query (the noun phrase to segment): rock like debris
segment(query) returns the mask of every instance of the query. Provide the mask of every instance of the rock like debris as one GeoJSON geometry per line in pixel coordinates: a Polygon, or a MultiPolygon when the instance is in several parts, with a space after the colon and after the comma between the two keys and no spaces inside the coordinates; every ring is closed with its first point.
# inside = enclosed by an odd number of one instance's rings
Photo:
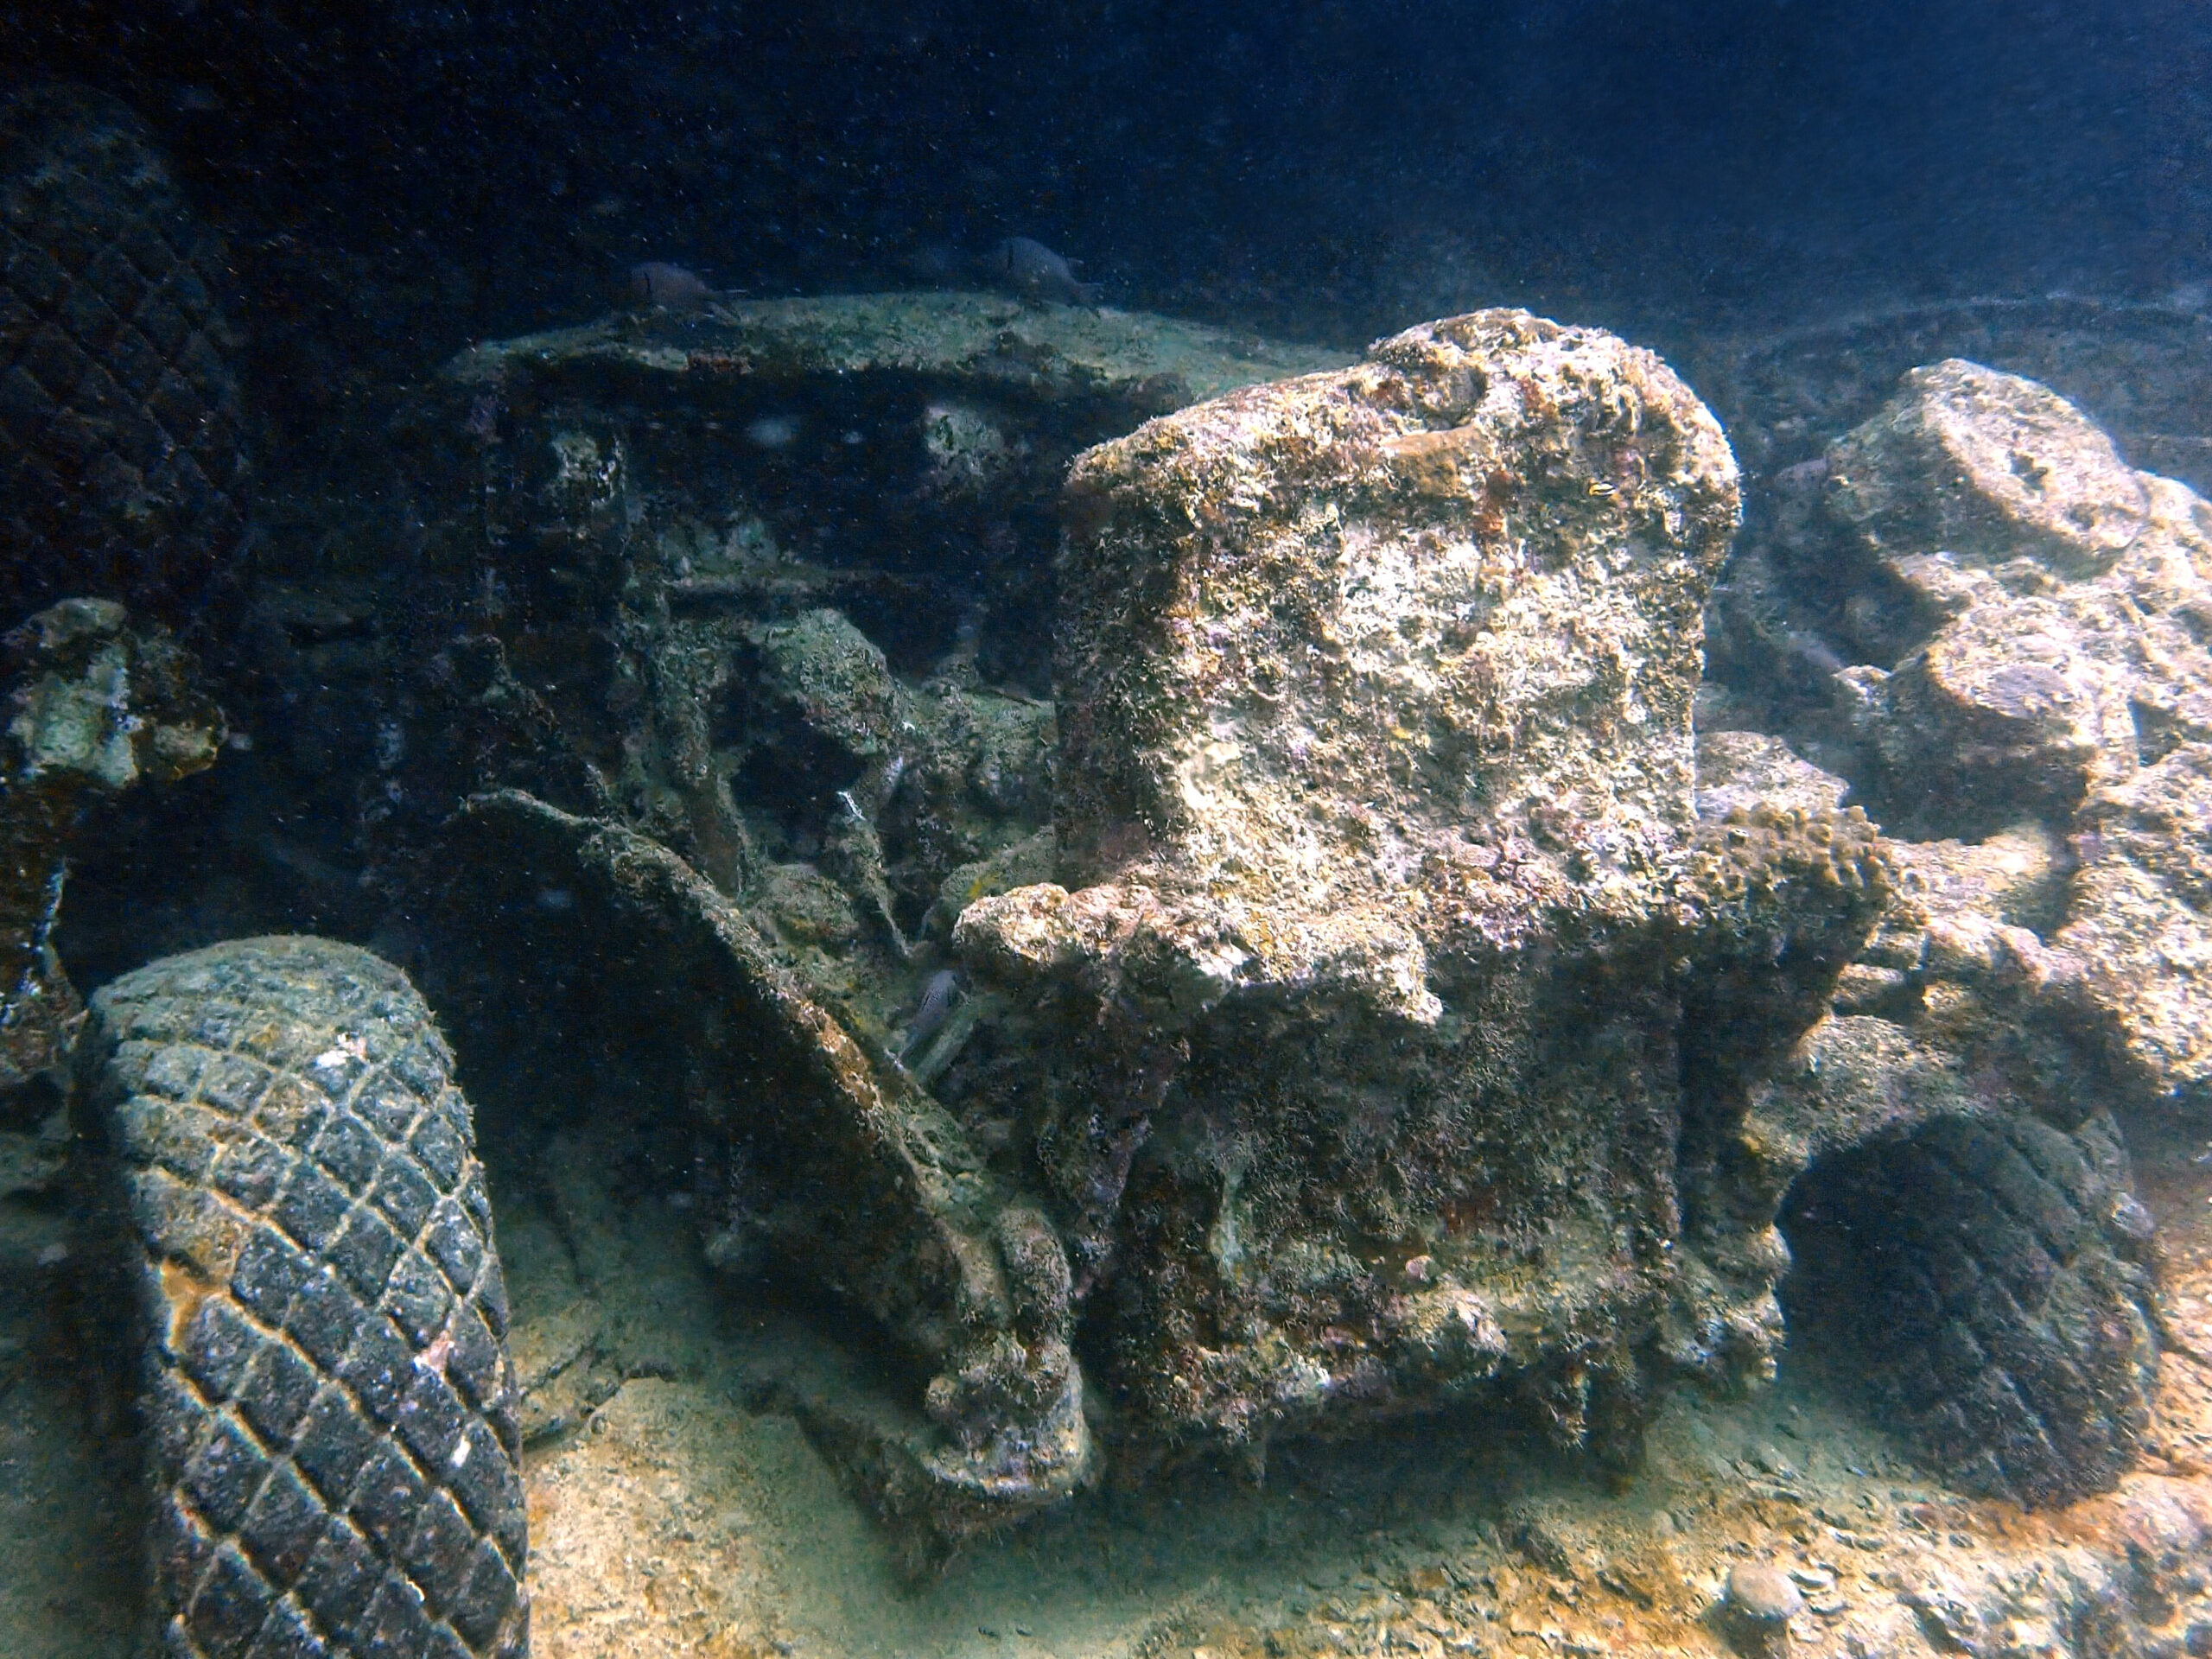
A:
{"type": "Polygon", "coordinates": [[[1718,1377],[1760,1370],[1777,1335],[1770,1204],[1747,1230],[1734,1221],[1726,1176],[1702,1174],[1697,1242],[1684,1231],[1677,1149],[1710,1142],[1740,1103],[1743,1079],[1810,1021],[1872,918],[1884,876],[1864,820],[1800,813],[1694,830],[1690,702],[1700,676],[1700,609],[1737,521],[1737,474],[1718,426],[1658,359],[1601,333],[1497,310],[1423,327],[1381,343],[1356,367],[1234,392],[1087,452],[1067,486],[1057,823],[1064,878],[970,906],[955,937],[973,968],[1029,999],[1042,1065],[1034,1144],[1136,1434],[1251,1446],[1278,1428],[1334,1427],[1484,1390],[1521,1395],[1560,1437],[1631,1457],[1646,1357],[1658,1345],[1718,1377]],[[1748,988],[1751,1002],[1682,1042],[1684,1001],[1748,988]]]}
{"type": "Polygon", "coordinates": [[[1728,1634],[1742,1652],[1765,1659],[1787,1651],[1789,1621],[1803,1608],[1803,1596],[1785,1573],[1767,1563],[1743,1562],[1730,1568],[1719,1611],[1728,1634]]]}
{"type": "Polygon", "coordinates": [[[2128,1102],[2201,1112],[2212,1093],[2212,930],[2205,875],[2212,779],[2212,507],[2179,483],[2126,469],[2094,426],[2040,385],[1955,360],[1910,374],[1891,406],[1831,450],[1836,505],[1863,533],[1874,565],[1866,587],[1904,594],[1922,619],[1923,638],[1892,668],[1855,666],[1839,677],[1870,775],[1871,796],[1886,822],[1923,834],[1980,837],[2026,821],[2071,837],[2075,872],[2055,920],[2007,953],[2032,965],[2037,1003],[2104,1054],[2095,1069],[2124,1078],[2128,1102]],[[1898,435],[1942,433],[1944,448],[1915,448],[1898,435]]]}
{"type": "Polygon", "coordinates": [[[1739,1563],[1730,1569],[1725,1592],[1729,1606],[1745,1618],[1763,1624],[1783,1624],[1802,1607],[1803,1599],[1796,1586],[1783,1571],[1767,1563],[1739,1563]]]}
{"type": "Polygon", "coordinates": [[[196,663],[157,624],[134,625],[121,605],[108,601],[72,600],[48,607],[0,638],[0,1095],[65,1062],[83,1010],[53,944],[74,830],[89,804],[141,783],[173,781],[213,765],[225,738],[224,718],[205,695],[196,663]]]}
{"type": "Polygon", "coordinates": [[[1899,552],[1945,550],[1964,563],[1993,567],[2024,556],[2079,577],[2101,574],[2138,537],[2149,517],[2143,480],[2119,456],[2107,436],[2071,405],[2041,384],[1955,358],[1906,373],[1899,392],[1880,414],[1832,448],[1827,459],[1832,501],[1844,517],[1899,552]]]}
{"type": "Polygon", "coordinates": [[[1072,1352],[1066,1255],[1033,1204],[986,1168],[954,1120],[883,1057],[865,1049],[779,965],[734,905],[667,849],[618,824],[573,817],[516,791],[473,798],[449,829],[454,888],[444,896],[448,997],[464,1054],[482,1052],[486,1076],[518,1077],[584,1065],[605,1083],[601,1111],[645,1111],[641,1134],[676,1134],[689,1148],[710,1262],[773,1264],[868,1318],[925,1375],[904,1401],[802,1398],[798,1406],[894,1529],[912,1566],[927,1565],[966,1538],[1065,1497],[1091,1473],[1094,1451],[1072,1352]]]}
{"type": "Polygon", "coordinates": [[[522,377],[599,376],[626,371],[644,377],[785,382],[867,374],[893,374],[979,388],[1049,403],[1079,398],[1126,401],[1155,413],[1250,384],[1338,365],[1344,356],[1325,349],[1284,345],[1204,325],[1139,312],[1032,302],[1002,295],[928,290],[741,302],[717,298],[687,314],[620,314],[598,322],[481,345],[453,359],[446,372],[463,385],[522,377]]]}

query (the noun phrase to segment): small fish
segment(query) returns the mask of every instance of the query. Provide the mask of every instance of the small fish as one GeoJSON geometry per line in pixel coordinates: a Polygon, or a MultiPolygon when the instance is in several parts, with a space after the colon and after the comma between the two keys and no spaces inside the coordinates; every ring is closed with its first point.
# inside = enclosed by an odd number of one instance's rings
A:
{"type": "Polygon", "coordinates": [[[982,267],[992,283],[1032,300],[1052,301],[1074,305],[1096,305],[1099,296],[1098,286],[1077,280],[1070,261],[1030,238],[1012,236],[997,243],[982,261],[982,267]]]}
{"type": "Polygon", "coordinates": [[[961,985],[958,973],[948,968],[933,974],[928,981],[914,1017],[909,1024],[906,1039],[899,1056],[902,1065],[924,1049],[942,1027],[961,996],[961,985]]]}
{"type": "Polygon", "coordinates": [[[1790,630],[1784,636],[1784,645],[1790,656],[1820,676],[1831,677],[1843,671],[1848,665],[1837,650],[1817,633],[1802,630],[1790,630]]]}
{"type": "Polygon", "coordinates": [[[673,310],[697,308],[715,296],[715,292],[696,273],[683,266],[663,261],[648,261],[632,265],[628,275],[633,297],[641,303],[673,310]]]}

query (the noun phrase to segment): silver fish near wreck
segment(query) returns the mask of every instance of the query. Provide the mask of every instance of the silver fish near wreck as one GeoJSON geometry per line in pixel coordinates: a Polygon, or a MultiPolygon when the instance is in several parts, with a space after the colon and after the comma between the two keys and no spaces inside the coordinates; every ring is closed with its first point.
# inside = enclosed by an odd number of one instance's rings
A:
{"type": "Polygon", "coordinates": [[[981,265],[991,283],[1030,299],[1077,305],[1094,305],[1101,296],[1098,285],[1078,281],[1068,259],[1030,238],[1016,236],[1001,239],[984,257],[981,265]]]}
{"type": "Polygon", "coordinates": [[[703,305],[716,294],[696,273],[684,266],[664,261],[645,261],[632,265],[628,272],[632,296],[639,303],[670,309],[690,309],[703,305]]]}

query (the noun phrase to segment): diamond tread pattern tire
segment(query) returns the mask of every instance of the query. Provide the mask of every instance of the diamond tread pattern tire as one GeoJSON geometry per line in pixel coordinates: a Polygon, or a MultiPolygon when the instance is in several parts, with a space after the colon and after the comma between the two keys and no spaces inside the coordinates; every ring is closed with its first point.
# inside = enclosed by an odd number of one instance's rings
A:
{"type": "Polygon", "coordinates": [[[2083,1141],[2030,1117],[1939,1117],[1902,1140],[1876,1143],[1815,1166],[1802,1182],[1785,1224],[1802,1277],[1796,1295],[1783,1288],[1793,1326],[1803,1317],[1840,1337],[1869,1390],[1877,1419],[1893,1427],[1957,1485],[2037,1509],[2112,1489],[2139,1457],[2150,1419],[2158,1351],[2155,1285],[2137,1255],[2147,1227],[2120,1170],[2101,1170],[2083,1141]]]}
{"type": "Polygon", "coordinates": [[[239,575],[248,466],[234,340],[219,302],[227,276],[221,245],[191,213],[144,125],[115,100],[80,87],[49,85],[0,97],[0,632],[54,600],[68,595],[113,598],[176,626],[187,626],[239,575]]]}
{"type": "Polygon", "coordinates": [[[84,1138],[109,1201],[101,1206],[133,1306],[149,1504],[149,1611],[168,1659],[365,1659],[365,1655],[517,1659],[528,1652],[524,1504],[503,1281],[468,1105],[451,1080],[452,1056],[423,1001],[397,969],[359,949],[308,938],[233,942],[154,963],[99,992],[82,1048],[84,1138]]]}

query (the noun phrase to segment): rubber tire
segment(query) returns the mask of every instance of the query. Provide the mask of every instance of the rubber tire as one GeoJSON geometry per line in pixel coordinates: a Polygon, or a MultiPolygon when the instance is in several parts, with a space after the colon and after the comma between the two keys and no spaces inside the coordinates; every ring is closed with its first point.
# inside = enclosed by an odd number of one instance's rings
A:
{"type": "Polygon", "coordinates": [[[397,969],[360,950],[311,938],[268,938],[231,943],[154,963],[99,992],[80,1051],[79,1139],[105,1199],[94,1209],[130,1306],[146,1482],[153,1650],[175,1659],[393,1656],[521,1659],[528,1647],[525,1510],[503,1281],[468,1105],[451,1080],[452,1057],[426,1006],[397,969]]]}
{"type": "Polygon", "coordinates": [[[241,578],[249,468],[236,340],[221,303],[230,276],[222,245],[193,214],[146,125],[117,100],[80,86],[34,86],[0,96],[0,632],[65,595],[111,598],[182,632],[219,620],[241,578]]]}
{"type": "Polygon", "coordinates": [[[1792,1330],[1826,1343],[1866,1390],[1874,1418],[1896,1430],[1956,1486],[2032,1508],[2062,1505],[2114,1486],[2142,1453],[2159,1357],[2155,1287],[2140,1254],[2150,1227],[2117,1162],[2117,1142],[2096,1145],[2094,1123],[2076,1137],[2028,1116],[1938,1117],[1901,1139],[1878,1141],[1815,1165],[1791,1192],[1783,1221],[1796,1264],[1782,1293],[1792,1330]]]}

